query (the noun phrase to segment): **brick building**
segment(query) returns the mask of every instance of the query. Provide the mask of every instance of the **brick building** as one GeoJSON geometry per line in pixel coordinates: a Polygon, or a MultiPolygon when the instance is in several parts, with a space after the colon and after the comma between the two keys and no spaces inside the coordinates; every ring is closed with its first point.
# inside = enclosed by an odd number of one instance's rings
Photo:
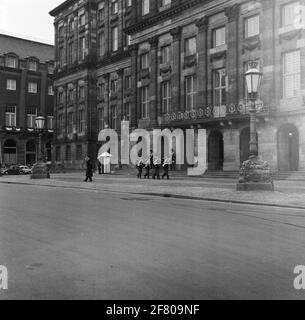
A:
{"type": "Polygon", "coordinates": [[[50,162],[51,160],[51,155],[53,128],[53,112],[54,104],[52,75],[54,68],[54,47],[50,45],[45,44],[0,34],[0,163],[4,165],[21,164],[35,164],[38,154],[38,134],[35,130],[35,120],[38,113],[43,115],[47,118],[46,126],[42,139],[45,154],[50,162]]]}
{"type": "Polygon", "coordinates": [[[294,23],[298,20],[296,6],[305,4],[305,1],[277,0],[246,1],[170,0],[155,1],[144,0],[133,2],[136,12],[135,23],[126,30],[131,36],[132,52],[132,82],[136,92],[133,105],[133,122],[144,128],[207,128],[208,138],[208,170],[238,170],[241,162],[248,158],[249,150],[250,131],[248,106],[244,75],[251,60],[257,61],[263,74],[262,89],[257,103],[259,154],[270,163],[273,170],[305,170],[305,124],[305,106],[304,102],[305,86],[305,31],[303,27],[294,23]]]}
{"type": "Polygon", "coordinates": [[[305,170],[304,112],[305,76],[305,29],[298,22],[296,6],[305,5],[305,1],[277,0],[246,1],[242,0],[129,0],[125,1],[109,0],[89,0],[80,2],[69,0],[50,13],[55,16],[57,73],[56,88],[58,100],[57,107],[57,160],[73,165],[87,152],[95,157],[97,153],[97,133],[106,125],[115,129],[119,120],[126,118],[131,120],[131,128],[144,128],[150,130],[157,128],[207,129],[207,157],[209,170],[238,170],[240,165],[249,155],[250,126],[249,107],[244,78],[250,61],[256,60],[263,75],[262,88],[257,102],[259,154],[270,163],[273,170],[290,171],[305,170]]]}
{"type": "Polygon", "coordinates": [[[86,155],[96,159],[99,146],[97,140],[99,131],[105,128],[120,129],[121,120],[130,118],[131,78],[129,39],[123,30],[131,20],[132,14],[131,2],[122,0],[104,1],[87,0],[81,1],[67,0],[49,13],[55,17],[56,69],[55,81],[57,130],[55,140],[55,157],[57,164],[64,164],[66,168],[80,168],[86,155]]]}

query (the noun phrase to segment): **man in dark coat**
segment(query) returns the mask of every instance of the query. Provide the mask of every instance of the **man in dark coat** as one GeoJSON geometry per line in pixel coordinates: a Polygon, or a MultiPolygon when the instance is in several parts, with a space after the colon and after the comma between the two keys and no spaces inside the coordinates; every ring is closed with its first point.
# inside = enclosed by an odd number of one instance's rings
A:
{"type": "Polygon", "coordinates": [[[87,158],[86,159],[86,177],[85,182],[88,182],[88,179],[91,183],[93,181],[92,176],[93,178],[93,166],[91,161],[89,157],[87,158]]]}

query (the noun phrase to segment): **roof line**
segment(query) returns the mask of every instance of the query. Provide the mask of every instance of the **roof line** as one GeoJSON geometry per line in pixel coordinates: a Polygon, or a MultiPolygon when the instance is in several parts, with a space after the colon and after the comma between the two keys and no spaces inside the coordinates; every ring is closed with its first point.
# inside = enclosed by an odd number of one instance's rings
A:
{"type": "Polygon", "coordinates": [[[67,6],[73,3],[74,2],[76,1],[74,0],[67,0],[49,12],[49,16],[50,15],[54,17],[56,16],[57,12],[61,11],[62,10],[67,6]]]}
{"type": "Polygon", "coordinates": [[[21,37],[13,36],[8,34],[0,33],[0,36],[3,36],[8,38],[12,38],[20,40],[29,42],[39,44],[46,46],[48,46],[54,48],[54,45],[38,41],[27,39],[21,37]]]}

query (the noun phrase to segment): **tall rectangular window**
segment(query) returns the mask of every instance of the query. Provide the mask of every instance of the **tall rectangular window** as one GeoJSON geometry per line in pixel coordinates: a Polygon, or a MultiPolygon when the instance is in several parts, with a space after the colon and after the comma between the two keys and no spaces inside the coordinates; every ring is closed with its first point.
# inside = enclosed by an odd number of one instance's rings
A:
{"type": "Polygon", "coordinates": [[[294,97],[300,94],[301,80],[301,72],[300,51],[298,50],[296,51],[288,52],[283,55],[283,67],[282,65],[283,73],[283,97],[285,98],[294,97]]]}
{"type": "Polygon", "coordinates": [[[74,113],[70,112],[68,114],[67,128],[67,132],[68,134],[72,134],[73,132],[73,114],[74,113]]]}
{"type": "Polygon", "coordinates": [[[283,6],[282,9],[282,25],[283,27],[292,26],[294,25],[296,18],[300,11],[301,10],[300,5],[300,1],[294,1],[296,2],[289,3],[283,6]]]}
{"type": "Polygon", "coordinates": [[[73,43],[69,43],[68,52],[68,63],[71,64],[75,61],[73,61],[74,51],[74,43],[72,42],[73,43]]]}
{"type": "Polygon", "coordinates": [[[61,160],[61,150],[60,146],[57,146],[56,149],[56,162],[60,162],[61,160]]]}
{"type": "Polygon", "coordinates": [[[34,71],[36,72],[38,68],[38,64],[37,61],[30,60],[29,63],[29,69],[30,71],[34,71]]]}
{"type": "Polygon", "coordinates": [[[82,145],[77,145],[76,148],[76,160],[82,160],[82,155],[83,157],[82,153],[83,155],[82,149],[82,145]]]}
{"type": "Polygon", "coordinates": [[[214,106],[225,106],[226,104],[226,69],[219,69],[213,71],[213,98],[214,106]]]}
{"type": "Polygon", "coordinates": [[[80,26],[84,26],[86,22],[86,19],[85,14],[81,14],[79,17],[79,24],[80,26]]]}
{"type": "Polygon", "coordinates": [[[118,1],[119,0],[111,0],[111,14],[114,15],[118,13],[119,6],[118,1]]]}
{"type": "Polygon", "coordinates": [[[162,101],[162,109],[163,113],[169,113],[171,109],[171,85],[169,81],[165,81],[167,82],[162,83],[161,87],[162,101]]]}
{"type": "Polygon", "coordinates": [[[58,60],[59,66],[61,69],[64,65],[65,61],[64,51],[64,48],[59,48],[59,53],[58,53],[59,55],[58,60]]]}
{"type": "Polygon", "coordinates": [[[112,41],[112,50],[113,52],[118,50],[118,27],[114,27],[111,29],[112,41]]]}
{"type": "Polygon", "coordinates": [[[7,56],[6,61],[6,66],[10,68],[17,68],[17,58],[12,56],[7,56]]]}
{"type": "Polygon", "coordinates": [[[123,107],[123,120],[126,121],[130,121],[131,119],[131,107],[130,103],[125,103],[123,107]]]}
{"type": "Polygon", "coordinates": [[[260,33],[260,16],[258,15],[250,17],[246,19],[245,20],[245,38],[248,38],[259,35],[260,33]]]}
{"type": "Polygon", "coordinates": [[[78,112],[78,132],[81,133],[85,133],[85,111],[84,109],[80,109],[78,112]]]}
{"type": "Polygon", "coordinates": [[[85,59],[86,53],[86,39],[85,37],[81,37],[80,40],[80,59],[83,60],[85,59]]]}
{"type": "Polygon", "coordinates": [[[145,69],[149,68],[149,53],[145,53],[141,55],[140,58],[140,63],[141,69],[145,69]]]}
{"type": "Polygon", "coordinates": [[[64,123],[63,120],[63,114],[59,114],[58,117],[58,122],[57,126],[58,130],[58,136],[62,136],[63,134],[64,123]]]}
{"type": "Polygon", "coordinates": [[[105,16],[105,2],[101,2],[100,4],[99,2],[98,9],[98,21],[101,22],[104,20],[105,16]]]}
{"type": "Polygon", "coordinates": [[[226,44],[226,28],[224,27],[220,27],[222,28],[218,28],[214,30],[213,31],[213,47],[216,48],[225,44],[226,44]]]}
{"type": "Polygon", "coordinates": [[[31,93],[37,93],[38,91],[38,86],[36,82],[29,82],[28,85],[28,92],[31,93]]]}
{"type": "Polygon", "coordinates": [[[125,76],[125,89],[127,89],[127,90],[131,88],[131,76],[125,76]]]}
{"type": "Polygon", "coordinates": [[[185,40],[185,54],[186,56],[190,56],[196,54],[197,52],[197,41],[196,37],[192,37],[185,40]]]}
{"type": "Polygon", "coordinates": [[[29,107],[31,108],[27,108],[27,127],[30,128],[35,128],[36,124],[37,110],[37,108],[35,107],[29,107]]]}
{"type": "Polygon", "coordinates": [[[103,32],[99,34],[99,56],[102,57],[104,56],[106,52],[105,47],[105,36],[104,32],[103,32]]]}
{"type": "Polygon", "coordinates": [[[49,85],[48,88],[48,95],[50,96],[54,96],[54,89],[52,85],[49,85]]]}
{"type": "Polygon", "coordinates": [[[194,76],[190,76],[185,78],[185,87],[186,105],[186,110],[191,111],[189,110],[194,110],[196,102],[196,89],[195,78],[194,76]]]}
{"type": "Polygon", "coordinates": [[[13,91],[16,91],[16,80],[14,79],[7,79],[7,88],[6,86],[7,90],[13,91]]]}
{"type": "Polygon", "coordinates": [[[116,128],[117,130],[117,106],[111,106],[111,128],[115,130],[116,128]]]}
{"type": "Polygon", "coordinates": [[[65,159],[67,161],[71,161],[72,159],[72,157],[71,146],[69,145],[66,146],[65,159]]]}
{"type": "Polygon", "coordinates": [[[81,99],[85,99],[85,88],[86,87],[82,86],[80,87],[79,88],[79,98],[81,99]]]}
{"type": "Polygon", "coordinates": [[[150,12],[150,0],[142,0],[142,14],[143,16],[149,14],[150,12]]]}
{"type": "Polygon", "coordinates": [[[98,130],[100,131],[105,129],[105,107],[104,109],[103,107],[98,109],[98,130]]]}
{"type": "Polygon", "coordinates": [[[8,105],[6,108],[5,118],[6,120],[6,126],[11,127],[15,127],[16,125],[16,106],[14,105],[8,105]]]}
{"type": "Polygon", "coordinates": [[[171,59],[171,46],[169,45],[165,46],[164,45],[161,49],[161,63],[163,64],[170,63],[171,59]]]}
{"type": "Polygon", "coordinates": [[[118,80],[116,79],[112,80],[111,80],[110,86],[111,90],[112,93],[116,93],[118,88],[118,80]]]}
{"type": "Polygon", "coordinates": [[[148,93],[148,87],[142,87],[141,90],[141,110],[142,118],[144,119],[148,118],[148,108],[149,104],[148,93]]]}

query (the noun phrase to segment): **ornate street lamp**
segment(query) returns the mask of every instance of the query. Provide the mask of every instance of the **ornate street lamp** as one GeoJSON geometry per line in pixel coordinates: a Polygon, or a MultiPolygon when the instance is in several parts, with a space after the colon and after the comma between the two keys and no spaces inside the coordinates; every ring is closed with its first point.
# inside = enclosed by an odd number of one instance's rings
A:
{"type": "Polygon", "coordinates": [[[32,172],[31,179],[49,179],[50,177],[49,169],[44,159],[44,153],[42,149],[42,137],[45,126],[45,122],[46,120],[44,116],[41,115],[36,117],[36,129],[38,133],[39,137],[38,155],[38,159],[37,163],[33,166],[32,172]]]}
{"type": "Polygon", "coordinates": [[[240,171],[240,175],[239,182],[237,186],[237,191],[265,190],[274,191],[274,185],[269,164],[258,157],[258,146],[256,122],[256,116],[257,112],[256,107],[256,102],[260,88],[263,74],[257,69],[257,63],[253,61],[249,63],[250,69],[245,74],[245,82],[246,80],[248,94],[251,106],[250,107],[250,146],[249,151],[250,155],[249,159],[242,164],[240,171]]]}

